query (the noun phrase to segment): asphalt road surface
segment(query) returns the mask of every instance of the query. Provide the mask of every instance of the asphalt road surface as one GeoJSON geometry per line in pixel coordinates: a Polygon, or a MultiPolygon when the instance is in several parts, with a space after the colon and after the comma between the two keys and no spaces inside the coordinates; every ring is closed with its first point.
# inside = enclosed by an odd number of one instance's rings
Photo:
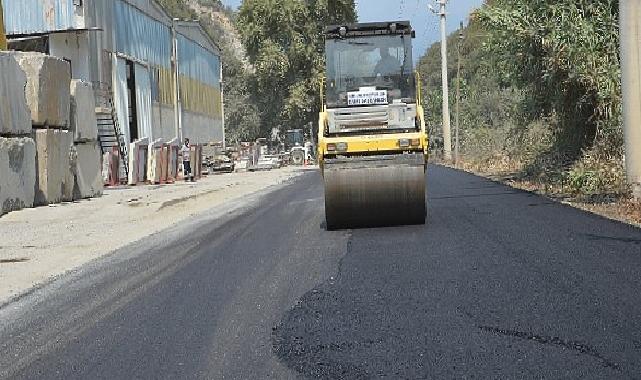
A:
{"type": "Polygon", "coordinates": [[[616,379],[641,378],[641,230],[592,215],[467,174],[432,166],[428,175],[429,217],[428,225],[329,232],[324,229],[321,179],[317,173],[307,173],[281,190],[258,198],[235,212],[206,215],[114,253],[0,308],[0,377],[35,379],[132,379],[191,378],[214,379],[286,379],[290,378],[365,379],[535,378],[616,379]]]}

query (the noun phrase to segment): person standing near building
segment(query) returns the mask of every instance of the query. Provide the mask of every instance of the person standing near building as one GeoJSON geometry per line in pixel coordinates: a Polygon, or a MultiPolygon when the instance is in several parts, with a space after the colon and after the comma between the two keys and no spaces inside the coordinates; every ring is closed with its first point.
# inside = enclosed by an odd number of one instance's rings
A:
{"type": "Polygon", "coordinates": [[[183,174],[185,181],[193,180],[191,165],[190,159],[191,153],[190,140],[186,138],[183,145],[181,149],[181,153],[183,162],[183,174]]]}

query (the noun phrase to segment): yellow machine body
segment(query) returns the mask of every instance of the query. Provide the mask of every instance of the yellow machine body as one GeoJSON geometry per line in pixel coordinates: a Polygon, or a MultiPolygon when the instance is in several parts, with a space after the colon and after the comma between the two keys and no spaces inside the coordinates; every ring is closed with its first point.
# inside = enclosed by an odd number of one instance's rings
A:
{"type": "MultiPolygon", "coordinates": [[[[322,162],[324,156],[340,154],[343,155],[358,155],[376,152],[401,154],[408,151],[423,153],[427,161],[428,151],[428,137],[424,120],[420,116],[420,131],[416,132],[364,135],[360,135],[341,137],[325,137],[323,131],[325,130],[327,117],[327,110],[322,110],[319,116],[319,134],[318,138],[319,144],[318,149],[319,161],[322,162]],[[416,146],[404,147],[400,146],[400,141],[405,139],[414,140],[421,142],[416,146]],[[328,152],[328,145],[334,144],[335,146],[342,143],[346,144],[347,149],[339,152],[335,150],[328,152]]],[[[423,115],[423,108],[420,104],[420,99],[416,99],[419,104],[417,108],[420,115],[423,115]]]]}

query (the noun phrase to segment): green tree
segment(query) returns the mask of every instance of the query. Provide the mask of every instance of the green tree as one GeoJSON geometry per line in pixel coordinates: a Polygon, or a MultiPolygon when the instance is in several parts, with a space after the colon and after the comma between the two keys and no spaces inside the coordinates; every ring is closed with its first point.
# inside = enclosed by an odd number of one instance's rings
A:
{"type": "Polygon", "coordinates": [[[286,129],[302,127],[316,119],[319,108],[319,83],[324,71],[323,48],[323,30],[327,24],[343,22],[354,22],[356,18],[354,0],[244,0],[238,15],[238,25],[244,41],[250,61],[255,68],[254,80],[252,84],[256,102],[261,116],[261,132],[265,134],[275,127],[286,129]]]}
{"type": "MultiPolygon", "coordinates": [[[[488,167],[494,161],[510,162],[524,177],[551,184],[569,185],[578,193],[604,193],[625,191],[622,166],[621,91],[618,41],[618,0],[489,0],[472,17],[472,21],[466,29],[463,45],[462,98],[463,152],[481,167],[488,167]]],[[[435,44],[420,61],[419,70],[423,73],[429,120],[438,134],[440,122],[440,68],[439,45],[435,44]]],[[[458,42],[456,33],[448,38],[451,87],[455,85],[456,46],[458,42]]]]}

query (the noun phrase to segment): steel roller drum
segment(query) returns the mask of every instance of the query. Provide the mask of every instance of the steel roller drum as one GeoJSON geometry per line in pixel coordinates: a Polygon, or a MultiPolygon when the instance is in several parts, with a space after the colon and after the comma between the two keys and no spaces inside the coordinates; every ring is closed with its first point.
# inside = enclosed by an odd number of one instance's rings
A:
{"type": "Polygon", "coordinates": [[[323,173],[325,185],[325,205],[327,228],[331,230],[345,228],[374,227],[413,224],[424,224],[426,216],[426,179],[425,174],[426,164],[422,153],[402,155],[377,156],[324,160],[323,173]]]}

